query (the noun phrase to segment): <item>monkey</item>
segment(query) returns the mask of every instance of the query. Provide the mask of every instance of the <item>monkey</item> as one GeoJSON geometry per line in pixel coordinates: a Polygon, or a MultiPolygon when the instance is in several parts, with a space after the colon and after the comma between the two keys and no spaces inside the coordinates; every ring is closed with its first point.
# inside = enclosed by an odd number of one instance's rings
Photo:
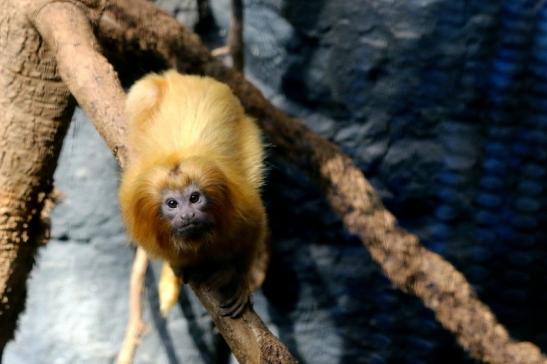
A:
{"type": "Polygon", "coordinates": [[[164,315],[177,300],[180,286],[188,280],[201,280],[221,294],[220,315],[237,318],[249,303],[250,292],[263,281],[265,242],[268,234],[266,213],[261,197],[264,169],[264,149],[260,130],[253,119],[246,115],[240,102],[227,85],[208,77],[185,75],[171,70],[160,74],[151,73],[138,81],[128,90],[126,102],[128,161],[121,177],[119,196],[122,217],[130,238],[150,255],[164,261],[159,285],[160,309],[164,315]]]}

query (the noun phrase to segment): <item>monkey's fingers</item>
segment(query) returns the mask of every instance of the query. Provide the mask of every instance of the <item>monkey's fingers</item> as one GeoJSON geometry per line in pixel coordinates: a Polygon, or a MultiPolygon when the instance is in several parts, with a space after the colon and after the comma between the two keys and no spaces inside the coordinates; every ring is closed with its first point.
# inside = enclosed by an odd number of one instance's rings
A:
{"type": "Polygon", "coordinates": [[[249,302],[249,298],[250,298],[248,290],[239,287],[233,296],[224,302],[220,306],[220,314],[223,316],[229,316],[232,318],[236,318],[241,315],[244,310],[249,302]]]}
{"type": "Polygon", "coordinates": [[[240,316],[243,312],[247,306],[248,302],[248,301],[249,300],[245,301],[229,316],[233,319],[234,319],[240,316]]]}

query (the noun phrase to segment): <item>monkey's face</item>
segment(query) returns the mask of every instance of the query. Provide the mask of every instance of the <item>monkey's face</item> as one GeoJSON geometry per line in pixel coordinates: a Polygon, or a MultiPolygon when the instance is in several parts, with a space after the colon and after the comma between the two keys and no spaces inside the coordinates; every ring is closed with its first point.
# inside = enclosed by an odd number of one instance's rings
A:
{"type": "Polygon", "coordinates": [[[166,219],[171,231],[171,235],[176,239],[189,240],[197,240],[202,238],[213,229],[213,218],[208,211],[209,203],[208,198],[196,184],[191,184],[182,189],[165,190],[162,194],[161,214],[164,219],[166,219]]]}

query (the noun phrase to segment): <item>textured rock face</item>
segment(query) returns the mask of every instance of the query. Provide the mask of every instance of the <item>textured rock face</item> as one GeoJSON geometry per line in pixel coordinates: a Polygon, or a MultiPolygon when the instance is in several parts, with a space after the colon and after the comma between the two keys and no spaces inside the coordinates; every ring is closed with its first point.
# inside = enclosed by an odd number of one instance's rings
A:
{"type": "MultiPolygon", "coordinates": [[[[533,8],[534,2],[423,0],[397,2],[388,0],[359,1],[247,0],[245,34],[248,76],[279,106],[302,119],[317,132],[339,144],[360,165],[404,226],[417,233],[426,245],[448,258],[466,275],[514,337],[533,341],[547,351],[545,292],[547,281],[545,244],[547,160],[546,53],[547,7],[533,8]]],[[[277,159],[274,146],[270,149],[270,170],[265,195],[272,231],[272,263],[263,290],[254,298],[257,311],[303,363],[461,363],[470,361],[418,300],[392,289],[358,240],[348,234],[320,194],[301,172],[277,159]]],[[[126,322],[128,279],[133,251],[125,240],[116,205],[117,168],[105,146],[79,113],[66,142],[55,182],[67,197],[55,211],[52,242],[42,251],[30,285],[29,301],[17,338],[6,350],[5,363],[102,363],[111,361],[119,347],[126,322]]],[[[165,321],[158,316],[154,284],[157,270],[147,276],[146,319],[151,327],[137,353],[137,363],[208,363],[220,360],[222,349],[206,314],[189,292],[185,292],[178,307],[165,321]]],[[[197,20],[194,1],[157,1],[189,25],[197,20]]],[[[209,39],[225,36],[229,18],[229,0],[212,0],[211,7],[218,27],[209,39]]]]}

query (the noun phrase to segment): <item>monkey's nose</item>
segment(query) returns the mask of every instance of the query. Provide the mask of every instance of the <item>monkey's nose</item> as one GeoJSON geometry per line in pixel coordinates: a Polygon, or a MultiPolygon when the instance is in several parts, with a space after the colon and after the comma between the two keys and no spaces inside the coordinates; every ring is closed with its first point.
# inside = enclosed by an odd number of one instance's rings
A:
{"type": "Polygon", "coordinates": [[[187,225],[191,224],[192,221],[195,217],[195,213],[193,212],[191,213],[185,214],[181,216],[180,220],[182,224],[183,225],[187,225]]]}
{"type": "Polygon", "coordinates": [[[194,218],[195,218],[195,214],[193,211],[192,213],[184,214],[182,217],[183,220],[190,220],[194,218]]]}

